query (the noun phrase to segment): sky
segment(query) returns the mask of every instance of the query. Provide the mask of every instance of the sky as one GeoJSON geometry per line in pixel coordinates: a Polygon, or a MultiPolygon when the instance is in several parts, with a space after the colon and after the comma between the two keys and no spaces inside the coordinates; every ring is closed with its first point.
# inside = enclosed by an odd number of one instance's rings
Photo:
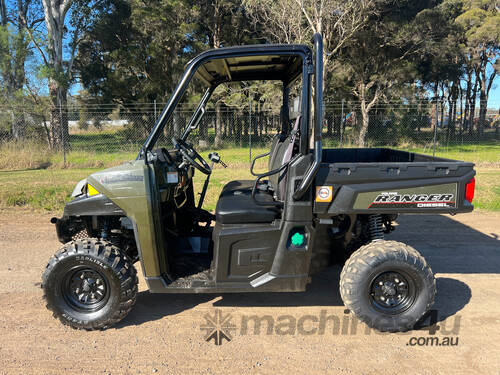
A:
{"type": "MultiPolygon", "coordinates": [[[[500,109],[500,77],[497,75],[490,92],[489,97],[488,104],[488,108],[493,109],[500,109]]],[[[34,72],[34,66],[41,64],[42,60],[40,56],[35,49],[35,55],[31,61],[29,65],[35,65],[28,68],[28,73],[33,79],[37,80],[35,76],[31,73],[29,71],[34,72]]],[[[70,91],[70,95],[77,96],[82,87],[78,81],[71,86],[70,91]]],[[[47,94],[47,87],[46,82],[41,82],[40,81],[36,83],[41,94],[47,94]]],[[[44,28],[43,21],[40,25],[40,32],[43,32],[45,28],[44,28]]],[[[69,58],[69,54],[67,49],[65,47],[65,58],[69,58]]],[[[69,19],[71,15],[71,8],[66,18],[69,19]]],[[[70,32],[72,27],[68,25],[70,32]]],[[[464,81],[461,86],[465,86],[464,81]]],[[[9,1],[8,5],[12,6],[9,1]]],[[[65,42],[68,42],[67,38],[65,42]]],[[[65,34],[69,35],[70,33],[65,34]]],[[[500,58],[498,55],[497,58],[500,58]]],[[[491,72],[491,66],[490,69],[491,72]]]]}
{"type": "Polygon", "coordinates": [[[493,86],[491,89],[488,102],[488,107],[495,108],[499,108],[500,106],[500,80],[497,75],[497,77],[495,81],[494,80],[493,86]]]}

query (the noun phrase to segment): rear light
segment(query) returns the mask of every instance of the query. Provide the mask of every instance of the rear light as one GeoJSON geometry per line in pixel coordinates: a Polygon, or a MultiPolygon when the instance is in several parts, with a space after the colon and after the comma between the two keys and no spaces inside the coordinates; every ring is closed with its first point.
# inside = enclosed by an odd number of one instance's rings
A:
{"type": "Polygon", "coordinates": [[[472,203],[474,197],[475,185],[475,179],[474,177],[466,183],[465,194],[465,198],[468,202],[472,203]]]}

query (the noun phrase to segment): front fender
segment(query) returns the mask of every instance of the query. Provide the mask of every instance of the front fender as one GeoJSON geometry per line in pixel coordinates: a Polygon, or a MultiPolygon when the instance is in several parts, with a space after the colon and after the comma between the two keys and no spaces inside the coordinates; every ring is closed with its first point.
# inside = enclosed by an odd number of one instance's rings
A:
{"type": "Polygon", "coordinates": [[[108,198],[102,194],[89,197],[85,196],[78,197],[66,204],[64,210],[64,217],[75,216],[101,216],[118,215],[125,216],[125,212],[108,198]]]}
{"type": "Polygon", "coordinates": [[[84,230],[87,229],[89,218],[95,216],[126,216],[123,210],[121,209],[104,195],[101,194],[89,197],[84,196],[80,196],[69,202],[65,206],[64,213],[61,218],[52,217],[51,222],[56,225],[56,231],[59,241],[63,243],[71,241],[75,235],[84,230]]]}

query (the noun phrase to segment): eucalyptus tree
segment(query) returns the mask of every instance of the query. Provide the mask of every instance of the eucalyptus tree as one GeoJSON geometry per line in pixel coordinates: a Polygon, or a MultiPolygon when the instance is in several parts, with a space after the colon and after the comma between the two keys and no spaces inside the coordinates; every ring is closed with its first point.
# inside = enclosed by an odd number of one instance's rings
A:
{"type": "Polygon", "coordinates": [[[340,51],[356,34],[360,30],[365,27],[373,14],[377,11],[377,0],[244,0],[244,4],[254,19],[256,23],[260,24],[269,41],[285,43],[309,43],[314,33],[321,33],[323,37],[324,50],[323,61],[323,78],[324,84],[331,67],[331,63],[340,51]]]}
{"type": "MultiPolygon", "coordinates": [[[[489,93],[500,68],[500,61],[499,57],[500,49],[500,13],[497,7],[497,2],[493,0],[461,0],[459,5],[462,5],[463,13],[456,18],[456,23],[462,27],[465,35],[463,48],[464,52],[468,59],[467,63],[475,80],[475,87],[479,93],[479,104],[480,108],[479,112],[478,133],[481,137],[484,131],[489,93]]],[[[476,89],[472,94],[471,106],[475,106],[476,89]]],[[[472,121],[469,119],[469,127],[472,128],[472,121]]]]}
{"type": "MultiPolygon", "coordinates": [[[[441,109],[444,109],[443,102],[446,95],[448,103],[449,117],[448,136],[453,137],[455,133],[455,122],[457,110],[457,101],[462,89],[461,81],[466,72],[465,60],[461,48],[463,37],[461,29],[455,22],[455,18],[460,15],[461,9],[450,2],[445,2],[423,10],[417,15],[415,22],[416,30],[423,42],[423,48],[419,50],[419,54],[413,58],[417,71],[417,80],[424,88],[433,93],[435,101],[441,100],[441,109]]],[[[437,119],[432,123],[436,125],[437,119]]]]}
{"type": "Polygon", "coordinates": [[[25,30],[29,41],[37,52],[37,57],[40,61],[38,75],[46,78],[48,83],[48,90],[50,102],[50,129],[49,140],[51,148],[61,148],[67,146],[68,137],[67,100],[68,90],[75,79],[73,65],[78,45],[81,40],[82,33],[91,21],[94,15],[94,3],[83,0],[42,0],[43,14],[44,28],[34,28],[26,27],[25,30]]]}
{"type": "Polygon", "coordinates": [[[18,0],[12,1],[0,0],[0,75],[1,79],[0,90],[3,94],[3,99],[1,104],[10,108],[11,115],[10,130],[12,137],[17,140],[24,138],[26,130],[26,127],[23,104],[24,88],[27,83],[26,64],[27,60],[33,55],[31,49],[28,32],[38,27],[43,20],[41,17],[40,8],[36,2],[31,0],[18,0]]]}
{"type": "Polygon", "coordinates": [[[413,2],[408,0],[397,2],[378,2],[376,10],[365,25],[357,31],[345,46],[340,50],[334,66],[334,80],[344,81],[346,86],[350,87],[353,95],[358,101],[358,108],[361,118],[357,140],[358,146],[365,147],[367,140],[367,135],[370,122],[370,112],[382,101],[391,96],[391,92],[415,83],[418,78],[418,71],[416,67],[416,62],[422,55],[426,48],[426,40],[433,37],[426,28],[422,26],[419,14],[431,6],[430,2],[413,2]]]}

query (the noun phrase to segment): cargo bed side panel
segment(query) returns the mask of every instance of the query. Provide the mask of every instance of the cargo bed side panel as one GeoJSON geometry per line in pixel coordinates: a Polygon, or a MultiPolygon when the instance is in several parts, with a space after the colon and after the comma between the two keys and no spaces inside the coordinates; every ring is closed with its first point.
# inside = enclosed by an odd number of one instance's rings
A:
{"type": "MultiPolygon", "coordinates": [[[[472,163],[460,162],[449,160],[441,160],[422,162],[368,162],[365,158],[364,162],[345,163],[323,163],[315,179],[317,195],[323,186],[332,191],[332,198],[329,202],[316,195],[314,206],[314,213],[320,215],[388,213],[456,213],[472,211],[474,206],[464,199],[466,183],[475,175],[472,163]]],[[[407,153],[411,156],[407,160],[423,159],[422,155],[407,153]]]]}

